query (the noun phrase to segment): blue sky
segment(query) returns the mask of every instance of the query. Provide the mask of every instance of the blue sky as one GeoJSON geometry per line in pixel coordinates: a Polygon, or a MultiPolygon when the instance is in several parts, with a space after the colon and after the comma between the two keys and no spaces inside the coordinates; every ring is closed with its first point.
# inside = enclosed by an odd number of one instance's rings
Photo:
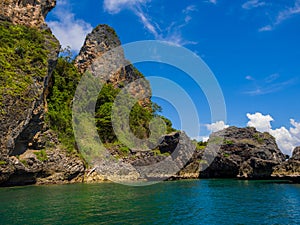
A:
{"type": "MultiPolygon", "coordinates": [[[[233,125],[243,127],[249,125],[254,126],[261,131],[268,131],[275,136],[280,147],[286,153],[290,153],[293,147],[300,144],[300,98],[300,0],[281,1],[245,0],[188,0],[184,1],[158,0],[83,0],[79,1],[59,0],[57,6],[47,17],[47,22],[55,34],[64,46],[70,45],[75,52],[79,50],[87,33],[99,24],[107,24],[113,27],[119,36],[122,44],[143,40],[159,40],[168,41],[187,48],[200,56],[214,73],[222,89],[226,103],[227,115],[227,122],[211,121],[209,108],[205,96],[201,94],[193,82],[180,72],[166,66],[145,64],[136,65],[146,76],[159,75],[171,79],[179,84],[188,92],[195,103],[199,112],[201,132],[198,136],[207,136],[210,131],[214,131],[229,125],[233,125]]],[[[180,128],[179,120],[175,109],[164,101],[157,100],[164,108],[163,114],[172,119],[175,127],[180,128]]]]}

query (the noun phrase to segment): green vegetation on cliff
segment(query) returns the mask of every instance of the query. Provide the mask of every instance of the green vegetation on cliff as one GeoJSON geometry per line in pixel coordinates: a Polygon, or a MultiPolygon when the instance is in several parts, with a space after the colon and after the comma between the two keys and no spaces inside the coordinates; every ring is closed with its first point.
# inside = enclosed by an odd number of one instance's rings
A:
{"type": "Polygon", "coordinates": [[[47,115],[49,124],[52,129],[57,132],[60,140],[66,149],[70,152],[74,151],[75,147],[75,140],[73,132],[72,123],[72,101],[77,85],[80,81],[81,75],[76,69],[71,62],[68,61],[68,57],[59,57],[57,64],[52,76],[52,86],[49,91],[51,91],[47,98],[48,106],[48,113],[47,115]]]}
{"type": "Polygon", "coordinates": [[[45,32],[38,31],[37,29],[19,25],[13,25],[7,22],[0,22],[0,108],[0,114],[4,113],[2,106],[3,99],[7,96],[12,96],[17,98],[22,101],[30,100],[34,93],[30,93],[31,89],[30,86],[37,80],[41,77],[44,77],[47,72],[47,56],[48,52],[45,47],[45,32]]]}
{"type": "MultiPolygon", "coordinates": [[[[100,138],[105,143],[109,143],[116,142],[117,138],[115,134],[112,126],[111,117],[111,113],[112,107],[116,97],[120,91],[120,89],[116,88],[111,84],[105,84],[102,89],[99,95],[96,107],[96,124],[100,138]]],[[[136,103],[132,108],[129,117],[129,124],[131,129],[135,136],[141,139],[149,137],[150,133],[149,126],[150,121],[155,117],[160,117],[165,121],[168,133],[174,131],[171,121],[161,116],[157,115],[155,110],[159,108],[156,104],[152,103],[153,105],[152,109],[149,109],[140,105],[141,104],[136,103]]]]}
{"type": "MultiPolygon", "coordinates": [[[[5,106],[7,103],[2,101],[9,101],[9,99],[20,102],[26,107],[30,106],[33,100],[43,93],[37,94],[33,91],[33,85],[44,85],[44,78],[48,71],[48,59],[49,51],[46,46],[48,31],[43,31],[19,25],[13,25],[8,22],[0,22],[0,114],[5,114],[5,106]]],[[[57,133],[60,141],[69,153],[74,152],[76,144],[73,132],[72,121],[72,101],[77,86],[82,76],[74,66],[70,55],[66,54],[64,57],[59,57],[50,82],[49,93],[47,97],[47,122],[51,129],[57,133]]],[[[111,111],[113,103],[120,90],[110,84],[105,84],[102,89],[99,95],[96,108],[96,123],[99,135],[101,139],[104,143],[118,143],[111,122],[111,111]]],[[[152,104],[152,110],[135,103],[130,113],[130,127],[133,133],[139,138],[146,138],[150,136],[149,123],[154,117],[159,117],[156,113],[161,108],[155,104],[152,104]]],[[[171,121],[159,115],[165,121],[168,133],[172,132],[173,130],[171,121]]],[[[140,76],[144,76],[136,69],[133,71],[140,76]]],[[[123,152],[129,152],[124,147],[123,152]]]]}
{"type": "MultiPolygon", "coordinates": [[[[47,100],[48,102],[48,119],[51,129],[58,132],[60,140],[70,153],[75,149],[75,140],[72,125],[72,101],[77,85],[80,81],[81,75],[70,61],[70,57],[60,57],[52,77],[52,86],[47,100]]],[[[111,84],[105,84],[102,88],[97,100],[96,109],[96,116],[95,120],[99,135],[103,143],[114,143],[118,144],[118,141],[113,129],[111,119],[111,110],[116,97],[120,91],[120,89],[115,87],[111,84]]],[[[130,128],[135,135],[140,138],[145,138],[149,136],[149,123],[153,117],[158,116],[155,111],[156,110],[161,108],[155,104],[153,104],[153,110],[143,107],[138,104],[135,104],[130,113],[130,128]]],[[[165,121],[168,133],[174,131],[171,121],[161,116],[160,117],[165,121]]]]}

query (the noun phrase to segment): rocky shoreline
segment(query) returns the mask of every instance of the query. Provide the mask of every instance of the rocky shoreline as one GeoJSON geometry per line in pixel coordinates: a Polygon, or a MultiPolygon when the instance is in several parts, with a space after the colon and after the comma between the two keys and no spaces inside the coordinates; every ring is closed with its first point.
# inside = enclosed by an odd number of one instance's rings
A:
{"type": "MultiPolygon", "coordinates": [[[[300,173],[300,146],[295,149],[290,159],[279,150],[274,137],[267,133],[261,133],[250,127],[244,128],[230,127],[226,129],[212,134],[206,146],[198,147],[184,132],[174,132],[162,137],[159,145],[147,151],[140,151],[136,149],[126,149],[126,155],[120,153],[120,147],[113,146],[107,147],[110,153],[118,162],[109,164],[104,160],[99,159],[91,169],[77,151],[69,153],[59,140],[57,133],[51,130],[46,120],[47,110],[47,97],[53,84],[52,75],[57,63],[59,50],[59,43],[45,23],[45,16],[55,6],[56,0],[17,1],[9,0],[1,5],[3,9],[0,13],[0,26],[4,29],[13,29],[16,25],[30,34],[40,37],[38,44],[42,41],[44,46],[37,46],[44,53],[43,58],[30,61],[31,71],[26,67],[26,72],[19,68],[12,68],[20,78],[30,73],[34,82],[25,85],[22,93],[12,94],[6,89],[1,90],[0,107],[0,186],[59,184],[87,182],[88,183],[105,182],[109,180],[117,180],[125,182],[156,180],[199,179],[219,178],[242,179],[281,179],[299,183],[300,173]],[[35,60],[40,60],[44,63],[42,68],[35,60]]],[[[97,65],[97,59],[111,49],[121,45],[120,41],[112,28],[106,25],[99,25],[88,35],[84,45],[75,60],[74,65],[81,74],[89,70],[92,74],[96,74],[101,65],[97,65]]],[[[127,84],[139,78],[141,74],[130,65],[125,67],[117,68],[117,73],[108,75],[103,81],[117,87],[127,84]]],[[[138,86],[129,90],[135,95],[147,92],[144,86],[138,86]]],[[[22,58],[24,53],[22,48],[15,48],[16,57],[22,58]]],[[[150,98],[145,98],[139,103],[145,107],[149,107],[150,98]]],[[[123,53],[117,56],[120,61],[126,61],[123,53]]]]}

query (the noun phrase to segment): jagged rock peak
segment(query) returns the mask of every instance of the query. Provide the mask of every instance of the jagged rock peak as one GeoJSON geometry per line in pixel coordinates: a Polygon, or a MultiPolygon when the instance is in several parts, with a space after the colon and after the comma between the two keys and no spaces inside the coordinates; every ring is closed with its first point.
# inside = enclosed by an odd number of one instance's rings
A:
{"type": "Polygon", "coordinates": [[[229,128],[213,133],[210,137],[209,144],[206,150],[206,155],[214,155],[214,144],[215,142],[220,144],[220,148],[214,160],[208,168],[199,175],[202,177],[228,177],[233,178],[238,177],[244,179],[266,179],[270,178],[274,167],[285,161],[285,155],[279,150],[274,137],[267,132],[263,133],[259,132],[254,128],[249,127],[245,128],[229,127],[229,128]]]}
{"type": "MultiPolygon", "coordinates": [[[[106,52],[117,47],[121,45],[121,43],[114,29],[107,25],[103,24],[102,24],[94,28],[92,32],[89,34],[87,36],[83,46],[80,51],[79,55],[76,57],[75,61],[75,65],[81,73],[83,73],[91,66],[94,61],[106,52]]],[[[122,52],[120,57],[124,58],[124,56],[122,52]]]]}
{"type": "Polygon", "coordinates": [[[125,58],[125,56],[121,43],[114,29],[107,25],[100,24],[87,36],[85,42],[74,62],[74,64],[80,73],[88,72],[97,77],[104,83],[109,83],[116,87],[123,87],[130,84],[129,91],[132,95],[140,99],[139,104],[145,107],[151,109],[151,103],[150,99],[151,93],[149,82],[145,80],[138,80],[144,76],[125,58]],[[134,84],[133,85],[132,81],[140,81],[134,84]]]}
{"type": "Polygon", "coordinates": [[[24,25],[31,27],[38,27],[40,28],[45,26],[45,18],[49,12],[54,8],[56,4],[56,0],[0,0],[0,20],[6,20],[10,21],[15,24],[24,25]]]}

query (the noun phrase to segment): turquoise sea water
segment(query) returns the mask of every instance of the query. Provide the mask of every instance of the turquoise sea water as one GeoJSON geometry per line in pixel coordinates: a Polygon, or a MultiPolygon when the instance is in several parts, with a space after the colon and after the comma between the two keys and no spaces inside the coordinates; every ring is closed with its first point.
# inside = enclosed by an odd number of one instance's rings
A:
{"type": "Polygon", "coordinates": [[[110,224],[300,224],[300,185],[261,181],[215,180],[194,180],[192,181],[180,181],[166,182],[144,187],[133,187],[110,183],[102,184],[86,184],[18,187],[8,188],[0,188],[0,224],[110,224]]]}

